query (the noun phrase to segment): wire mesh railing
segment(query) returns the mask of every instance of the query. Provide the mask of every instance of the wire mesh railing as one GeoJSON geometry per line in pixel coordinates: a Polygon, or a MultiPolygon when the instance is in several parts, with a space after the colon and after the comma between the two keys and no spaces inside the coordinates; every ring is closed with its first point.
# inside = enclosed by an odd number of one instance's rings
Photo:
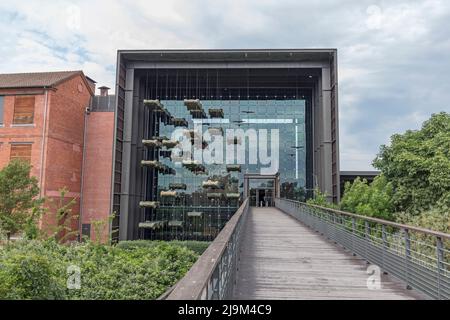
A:
{"type": "Polygon", "coordinates": [[[379,266],[382,270],[404,281],[409,288],[415,289],[434,299],[450,299],[450,234],[443,233],[421,228],[396,223],[375,218],[367,217],[336,210],[303,203],[286,199],[276,199],[276,207],[357,255],[362,257],[372,264],[379,266]]]}
{"type": "Polygon", "coordinates": [[[168,300],[224,300],[230,298],[235,285],[243,230],[247,217],[249,205],[247,199],[228,222],[207,249],[183,278],[178,283],[167,297],[168,300]]]}

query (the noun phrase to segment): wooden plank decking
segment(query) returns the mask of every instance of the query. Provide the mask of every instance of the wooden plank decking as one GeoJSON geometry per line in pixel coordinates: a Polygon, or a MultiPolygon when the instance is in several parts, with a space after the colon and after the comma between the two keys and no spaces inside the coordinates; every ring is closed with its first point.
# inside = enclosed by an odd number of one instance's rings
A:
{"type": "Polygon", "coordinates": [[[332,243],[294,219],[275,208],[251,208],[244,231],[241,257],[234,295],[234,299],[404,299],[419,299],[423,297],[413,290],[407,290],[403,284],[389,276],[382,274],[380,290],[369,290],[366,285],[368,276],[367,271],[368,266],[363,259],[355,257],[340,247],[332,243]]]}

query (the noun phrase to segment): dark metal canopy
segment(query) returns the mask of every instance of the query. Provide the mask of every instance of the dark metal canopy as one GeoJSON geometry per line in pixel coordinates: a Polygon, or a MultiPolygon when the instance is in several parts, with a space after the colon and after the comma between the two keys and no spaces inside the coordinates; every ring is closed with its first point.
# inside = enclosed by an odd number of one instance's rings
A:
{"type": "Polygon", "coordinates": [[[203,49],[197,49],[195,50],[119,50],[118,53],[125,59],[129,61],[142,61],[165,62],[209,62],[226,61],[233,62],[237,61],[241,62],[246,61],[253,62],[257,61],[262,62],[277,62],[284,61],[288,62],[309,61],[319,61],[317,60],[329,61],[332,56],[338,49],[244,49],[240,50],[230,49],[211,49],[207,50],[203,49]]]}

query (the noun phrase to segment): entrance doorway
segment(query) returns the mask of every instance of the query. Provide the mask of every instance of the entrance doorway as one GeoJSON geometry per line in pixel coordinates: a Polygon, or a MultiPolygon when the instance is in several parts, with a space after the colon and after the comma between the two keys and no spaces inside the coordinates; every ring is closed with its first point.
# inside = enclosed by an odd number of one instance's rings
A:
{"type": "Polygon", "coordinates": [[[270,207],[275,205],[275,198],[279,196],[279,174],[270,176],[264,175],[246,174],[244,177],[244,196],[249,198],[249,205],[253,207],[270,207]]]}
{"type": "Polygon", "coordinates": [[[258,190],[259,194],[258,205],[260,207],[270,207],[274,206],[273,191],[273,189],[260,189],[258,190]]]}

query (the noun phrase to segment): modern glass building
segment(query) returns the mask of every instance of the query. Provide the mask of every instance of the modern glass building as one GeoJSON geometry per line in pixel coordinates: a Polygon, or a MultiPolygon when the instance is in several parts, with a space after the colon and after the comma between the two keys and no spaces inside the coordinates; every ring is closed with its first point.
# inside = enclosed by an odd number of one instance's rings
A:
{"type": "Polygon", "coordinates": [[[330,200],[338,201],[339,192],[337,81],[336,49],[325,50],[195,50],[165,51],[122,51],[118,52],[116,123],[113,195],[112,204],[115,217],[112,227],[120,239],[179,239],[212,240],[245,199],[249,197],[251,206],[272,206],[275,197],[304,200],[312,195],[316,187],[330,195],[330,200]]]}

